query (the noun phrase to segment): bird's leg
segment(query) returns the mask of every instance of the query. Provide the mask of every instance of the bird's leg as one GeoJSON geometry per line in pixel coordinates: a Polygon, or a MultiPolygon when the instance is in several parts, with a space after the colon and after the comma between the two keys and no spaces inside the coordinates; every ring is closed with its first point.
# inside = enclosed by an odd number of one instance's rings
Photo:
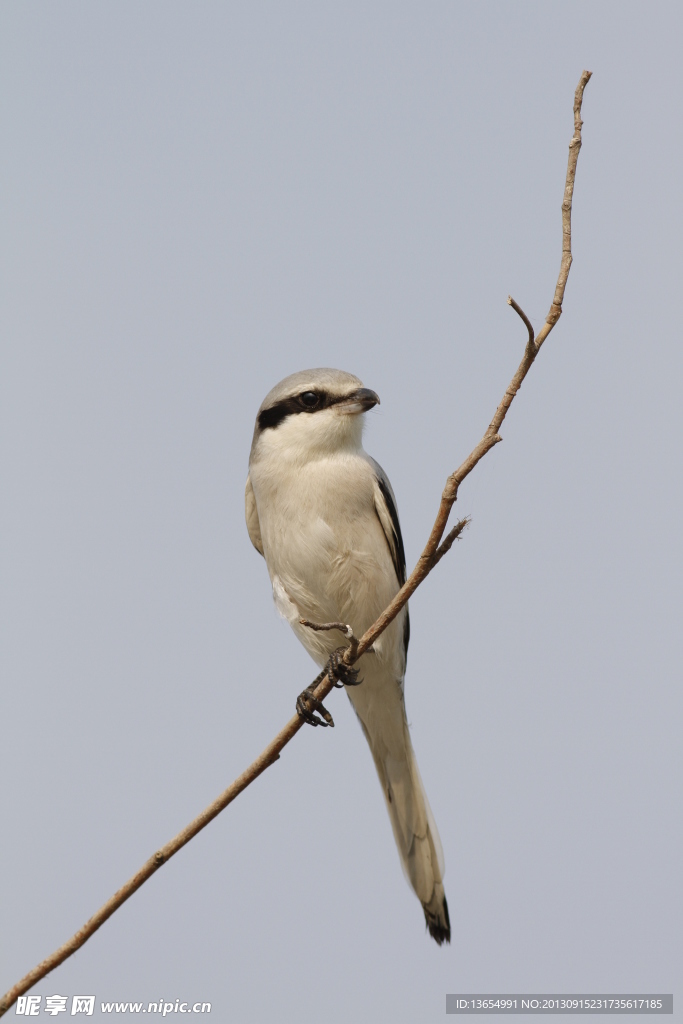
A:
{"type": "Polygon", "coordinates": [[[296,711],[304,721],[313,726],[334,727],[333,718],[321,702],[314,696],[314,692],[319,683],[323,681],[328,671],[327,666],[316,678],[298,697],[296,703],[296,711]],[[320,712],[319,716],[314,712],[320,712]]]}

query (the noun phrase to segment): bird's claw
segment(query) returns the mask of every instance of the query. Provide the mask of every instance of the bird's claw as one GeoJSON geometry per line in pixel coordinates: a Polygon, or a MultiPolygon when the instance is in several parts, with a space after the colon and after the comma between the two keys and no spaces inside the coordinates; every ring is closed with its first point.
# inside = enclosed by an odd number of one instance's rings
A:
{"type": "Polygon", "coordinates": [[[352,686],[358,685],[364,681],[358,678],[359,671],[349,666],[343,660],[347,647],[343,646],[334,651],[331,655],[326,666],[316,679],[298,696],[296,703],[297,714],[307,723],[313,726],[334,727],[334,720],[323,704],[314,694],[316,688],[327,676],[335,687],[352,686]]]}
{"type": "Polygon", "coordinates": [[[359,670],[349,666],[343,660],[347,647],[341,646],[331,654],[326,667],[326,671],[335,688],[341,688],[344,686],[354,686],[362,684],[363,680],[358,678],[359,670]]]}
{"type": "Polygon", "coordinates": [[[307,723],[313,726],[334,727],[334,722],[331,715],[324,706],[322,702],[315,697],[313,691],[317,683],[317,679],[312,685],[303,691],[298,697],[296,703],[296,710],[299,716],[307,723]],[[320,712],[319,716],[316,712],[320,712]]]}

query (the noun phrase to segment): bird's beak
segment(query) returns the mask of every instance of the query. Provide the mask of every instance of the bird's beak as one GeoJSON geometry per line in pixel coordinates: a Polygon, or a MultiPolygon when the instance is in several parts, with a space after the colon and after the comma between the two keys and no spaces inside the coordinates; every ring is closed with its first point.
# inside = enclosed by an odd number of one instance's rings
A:
{"type": "Polygon", "coordinates": [[[365,388],[360,388],[350,394],[339,403],[338,403],[340,411],[345,414],[356,415],[364,412],[372,408],[376,405],[380,404],[379,396],[372,390],[365,388]]]}

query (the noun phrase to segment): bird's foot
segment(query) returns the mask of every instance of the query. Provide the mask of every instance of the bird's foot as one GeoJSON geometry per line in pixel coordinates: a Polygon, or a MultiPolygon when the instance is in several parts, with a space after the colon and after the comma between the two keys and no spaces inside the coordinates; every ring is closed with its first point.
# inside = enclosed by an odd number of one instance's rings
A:
{"type": "Polygon", "coordinates": [[[348,648],[342,645],[332,653],[328,661],[326,668],[326,672],[336,688],[341,688],[344,686],[356,686],[361,684],[364,680],[358,678],[359,670],[347,665],[343,659],[344,655],[348,648]]]}
{"type": "Polygon", "coordinates": [[[344,633],[350,641],[349,647],[340,647],[331,654],[326,666],[315,680],[297,698],[296,709],[299,716],[307,723],[314,726],[334,727],[334,720],[322,703],[314,695],[314,691],[326,676],[335,687],[356,686],[364,681],[358,678],[359,672],[344,661],[344,656],[349,649],[354,659],[358,648],[358,641],[353,633],[352,627],[340,622],[317,624],[305,619],[300,619],[301,624],[317,631],[324,631],[338,629],[344,633]]]}
{"type": "Polygon", "coordinates": [[[314,695],[315,689],[328,672],[326,668],[298,697],[296,703],[296,710],[299,716],[307,723],[313,726],[334,727],[334,722],[331,715],[324,706],[314,695]]]}

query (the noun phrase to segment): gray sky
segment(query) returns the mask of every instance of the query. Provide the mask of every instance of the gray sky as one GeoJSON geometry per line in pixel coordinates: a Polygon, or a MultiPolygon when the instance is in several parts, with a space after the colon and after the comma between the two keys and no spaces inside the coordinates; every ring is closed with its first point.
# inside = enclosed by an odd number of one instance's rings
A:
{"type": "Polygon", "coordinates": [[[254,415],[265,393],[284,375],[308,366],[334,365],[359,375],[383,400],[367,420],[366,447],[387,470],[397,495],[409,563],[413,565],[433,519],[445,478],[480,439],[521,355],[526,332],[504,301],[511,292],[539,328],[549,307],[559,264],[560,212],[574,89],[583,67],[591,68],[574,210],[574,262],[562,316],[503,427],[504,439],[463,487],[457,511],[473,515],[472,527],[411,602],[412,640],[405,692],[416,751],[445,850],[453,945],[439,950],[425,934],[421,908],[404,881],[369,753],[344,694],[330,698],[336,730],[304,730],[269,772],[157,875],[76,955],[34,990],[109,1000],[207,1000],[218,1021],[430,1022],[442,1019],[448,991],[681,992],[680,905],[680,390],[682,19],[677,3],[338,3],[10,2],[0,8],[3,334],[1,466],[3,745],[0,990],[4,990],[75,931],[113,891],[232,780],[286,721],[315,667],[274,611],[265,565],[251,547],[243,520],[243,490],[254,415]]]}

